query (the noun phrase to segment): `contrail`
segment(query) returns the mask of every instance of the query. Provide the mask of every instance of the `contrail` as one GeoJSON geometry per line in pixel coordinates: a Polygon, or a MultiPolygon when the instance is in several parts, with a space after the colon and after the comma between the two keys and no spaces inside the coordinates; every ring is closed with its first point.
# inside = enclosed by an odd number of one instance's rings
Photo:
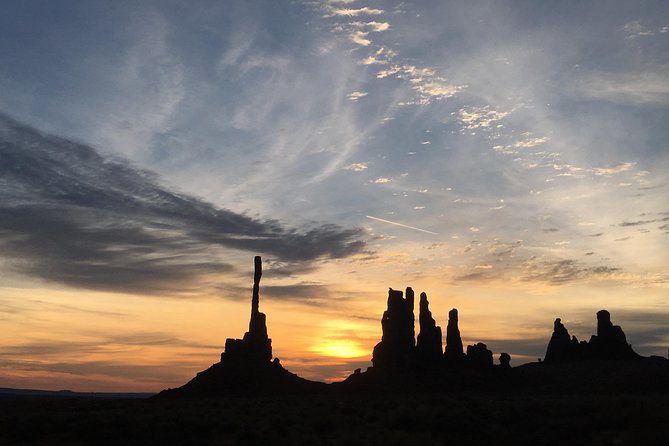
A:
{"type": "Polygon", "coordinates": [[[439,235],[437,233],[423,229],[403,224],[371,216],[367,215],[366,217],[370,219],[402,227],[415,230],[422,232],[431,234],[435,235],[439,235]]]}

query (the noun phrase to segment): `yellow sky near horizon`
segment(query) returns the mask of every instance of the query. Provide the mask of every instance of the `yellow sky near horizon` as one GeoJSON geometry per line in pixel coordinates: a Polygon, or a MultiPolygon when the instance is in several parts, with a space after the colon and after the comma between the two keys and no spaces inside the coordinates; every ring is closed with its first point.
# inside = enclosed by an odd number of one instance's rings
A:
{"type": "MultiPolygon", "coordinates": [[[[622,326],[632,344],[644,342],[644,353],[664,355],[669,339],[647,340],[643,334],[655,321],[644,321],[638,316],[654,314],[660,317],[669,313],[662,288],[630,288],[611,282],[546,285],[491,282],[484,284],[448,284],[440,277],[425,276],[412,282],[383,275],[365,282],[343,283],[345,262],[334,262],[314,275],[331,278],[328,289],[335,289],[341,279],[339,290],[314,304],[309,301],[275,299],[263,293],[263,286],[271,286],[276,280],[261,280],[261,309],[266,315],[274,354],[287,369],[305,378],[330,382],[345,378],[356,369],[369,367],[373,347],[381,338],[380,318],[385,309],[388,285],[399,290],[411,285],[417,295],[426,291],[432,313],[444,336],[450,308],[458,308],[460,329],[465,346],[484,341],[497,357],[503,351],[511,354],[513,366],[542,357],[551,334],[554,317],[560,317],[572,335],[587,340],[595,331],[595,312],[603,308],[611,310],[613,322],[622,326]]],[[[63,289],[3,288],[0,303],[3,308],[3,335],[0,339],[0,387],[63,389],[82,391],[155,391],[184,384],[196,374],[219,360],[226,338],[241,338],[248,327],[251,289],[249,285],[247,295],[232,300],[219,296],[184,298],[129,295],[63,289]]],[[[416,302],[416,335],[418,331],[418,306],[416,302]]]]}

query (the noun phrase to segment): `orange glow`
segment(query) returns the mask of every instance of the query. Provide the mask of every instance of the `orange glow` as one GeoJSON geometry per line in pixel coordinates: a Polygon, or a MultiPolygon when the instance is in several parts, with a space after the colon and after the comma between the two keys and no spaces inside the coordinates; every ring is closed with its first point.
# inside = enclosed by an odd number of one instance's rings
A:
{"type": "Polygon", "coordinates": [[[360,346],[357,342],[345,340],[340,341],[335,341],[327,342],[312,346],[308,349],[315,353],[330,357],[343,358],[356,358],[365,357],[370,354],[360,346]]]}

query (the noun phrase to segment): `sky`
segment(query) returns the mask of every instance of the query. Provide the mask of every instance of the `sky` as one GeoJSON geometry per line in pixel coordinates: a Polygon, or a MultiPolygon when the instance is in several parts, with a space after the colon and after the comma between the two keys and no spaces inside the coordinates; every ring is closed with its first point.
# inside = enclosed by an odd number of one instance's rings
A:
{"type": "Polygon", "coordinates": [[[586,341],[596,330],[595,312],[606,307],[639,354],[667,356],[669,335],[669,4],[664,1],[381,1],[371,0],[87,1],[8,0],[0,17],[0,387],[113,391],[155,391],[181,385],[218,360],[226,338],[240,338],[248,328],[254,254],[264,257],[260,307],[266,314],[274,352],[286,368],[306,378],[333,381],[370,365],[371,349],[379,341],[388,288],[426,291],[436,323],[445,328],[450,308],[458,308],[463,343],[485,342],[494,353],[509,352],[514,366],[543,356],[557,316],[572,334],[586,341]]]}

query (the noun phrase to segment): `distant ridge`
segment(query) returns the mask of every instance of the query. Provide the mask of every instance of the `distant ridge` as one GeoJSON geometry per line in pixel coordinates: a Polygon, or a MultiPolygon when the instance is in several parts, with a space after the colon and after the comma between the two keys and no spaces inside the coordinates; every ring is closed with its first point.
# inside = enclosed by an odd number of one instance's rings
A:
{"type": "Polygon", "coordinates": [[[155,395],[155,393],[115,392],[77,392],[69,390],[51,391],[46,390],[28,389],[0,388],[0,398],[25,397],[38,397],[59,398],[90,398],[113,399],[144,399],[155,395]]]}

